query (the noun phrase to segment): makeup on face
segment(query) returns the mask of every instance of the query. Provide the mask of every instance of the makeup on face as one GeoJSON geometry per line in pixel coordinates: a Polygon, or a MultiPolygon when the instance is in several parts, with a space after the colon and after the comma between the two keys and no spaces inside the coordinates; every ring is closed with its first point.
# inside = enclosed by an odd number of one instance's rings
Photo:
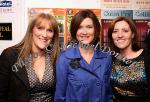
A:
{"type": "Polygon", "coordinates": [[[54,35],[54,32],[52,28],[49,23],[50,22],[46,22],[46,20],[42,22],[39,24],[40,25],[34,27],[33,32],[33,45],[32,43],[33,47],[32,45],[33,48],[39,50],[37,49],[41,50],[45,50],[43,49],[48,46],[50,42],[51,42],[54,35]]]}
{"type": "Polygon", "coordinates": [[[93,41],[94,37],[94,27],[92,19],[88,18],[85,18],[81,23],[78,30],[77,31],[76,37],[78,41],[84,44],[89,44],[93,41]]]}
{"type": "Polygon", "coordinates": [[[125,21],[120,21],[116,23],[114,27],[113,33],[112,34],[112,38],[116,47],[118,47],[120,49],[124,49],[128,47],[131,47],[132,39],[134,35],[133,34],[130,28],[128,23],[125,21]]]}

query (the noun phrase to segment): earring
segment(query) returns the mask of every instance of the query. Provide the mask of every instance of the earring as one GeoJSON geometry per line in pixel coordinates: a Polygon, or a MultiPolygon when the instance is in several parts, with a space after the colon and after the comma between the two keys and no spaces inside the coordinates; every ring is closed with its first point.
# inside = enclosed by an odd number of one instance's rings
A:
{"type": "Polygon", "coordinates": [[[53,44],[50,43],[46,48],[45,46],[45,52],[47,53],[51,53],[53,49],[53,44]]]}

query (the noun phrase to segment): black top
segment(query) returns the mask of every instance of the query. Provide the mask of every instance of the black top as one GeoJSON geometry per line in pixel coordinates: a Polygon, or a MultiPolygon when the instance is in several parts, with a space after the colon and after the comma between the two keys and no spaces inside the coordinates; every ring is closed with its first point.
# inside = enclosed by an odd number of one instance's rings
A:
{"type": "MultiPolygon", "coordinates": [[[[0,102],[30,102],[31,96],[32,98],[31,93],[36,93],[34,90],[33,92],[31,91],[32,89],[31,84],[29,80],[28,75],[26,68],[20,59],[19,63],[18,60],[18,55],[20,51],[20,50],[14,47],[11,47],[6,49],[1,53],[0,58],[0,102]]],[[[49,74],[49,72],[46,71],[44,76],[45,77],[43,80],[45,80],[45,81],[42,82],[44,86],[45,84],[46,88],[48,85],[46,84],[47,82],[45,79],[47,78],[46,75],[47,76],[46,73],[49,74]]],[[[52,89],[48,89],[48,91],[50,94],[54,95],[54,88],[51,88],[52,89]]],[[[52,75],[51,72],[50,70],[50,75],[52,75]]],[[[49,84],[50,86],[51,87],[51,84],[49,84]]],[[[44,92],[48,92],[46,91],[44,91],[44,92]]],[[[39,83],[38,80],[37,82],[39,83]]],[[[52,80],[51,82],[53,82],[52,80]]],[[[37,87],[36,85],[35,87],[37,87]]],[[[55,74],[55,71],[54,72],[55,74]]],[[[38,91],[39,93],[39,90],[38,91]]]]}
{"type": "Polygon", "coordinates": [[[50,58],[49,54],[46,54],[45,61],[45,69],[42,81],[40,83],[40,80],[38,79],[36,74],[33,68],[32,63],[32,55],[29,56],[26,61],[26,68],[29,80],[30,86],[30,102],[53,102],[53,100],[54,94],[52,90],[54,90],[54,78],[53,67],[51,63],[50,62],[50,58]]]}
{"type": "Polygon", "coordinates": [[[128,64],[127,64],[121,61],[122,60],[115,59],[113,63],[112,73],[111,78],[112,87],[114,96],[114,102],[135,102],[139,101],[146,102],[148,100],[149,92],[147,80],[148,80],[147,77],[145,70],[144,52],[144,51],[137,57],[129,60],[133,62],[128,64]]]}
{"type": "Polygon", "coordinates": [[[147,31],[146,36],[144,42],[146,48],[150,49],[150,27],[147,31]]]}

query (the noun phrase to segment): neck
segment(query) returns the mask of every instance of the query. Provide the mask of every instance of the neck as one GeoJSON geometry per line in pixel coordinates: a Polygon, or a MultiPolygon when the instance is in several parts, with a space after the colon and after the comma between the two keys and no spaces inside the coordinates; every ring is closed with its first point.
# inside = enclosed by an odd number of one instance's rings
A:
{"type": "Polygon", "coordinates": [[[127,58],[133,54],[131,53],[133,53],[135,52],[131,49],[122,49],[124,50],[120,50],[120,54],[127,58]]]}
{"type": "Polygon", "coordinates": [[[92,49],[79,48],[81,55],[89,65],[92,59],[94,54],[94,50],[92,49]]]}
{"type": "Polygon", "coordinates": [[[93,54],[94,53],[94,49],[92,48],[87,48],[89,49],[83,48],[79,48],[80,52],[83,54],[93,54]]]}
{"type": "Polygon", "coordinates": [[[34,58],[39,58],[45,55],[45,52],[42,50],[34,50],[33,49],[32,54],[34,58]]]}

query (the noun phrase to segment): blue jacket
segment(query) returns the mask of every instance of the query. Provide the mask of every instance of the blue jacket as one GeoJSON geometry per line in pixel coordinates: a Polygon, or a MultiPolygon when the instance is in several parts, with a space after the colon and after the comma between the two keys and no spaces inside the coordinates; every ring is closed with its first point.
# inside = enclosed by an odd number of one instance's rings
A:
{"type": "Polygon", "coordinates": [[[56,90],[55,95],[54,102],[112,102],[112,96],[110,84],[110,76],[111,72],[112,62],[111,56],[106,53],[101,52],[99,49],[95,50],[94,55],[92,59],[90,64],[87,64],[80,54],[79,48],[77,47],[73,48],[70,48],[63,52],[61,54],[57,61],[56,68],[56,90]]]}

